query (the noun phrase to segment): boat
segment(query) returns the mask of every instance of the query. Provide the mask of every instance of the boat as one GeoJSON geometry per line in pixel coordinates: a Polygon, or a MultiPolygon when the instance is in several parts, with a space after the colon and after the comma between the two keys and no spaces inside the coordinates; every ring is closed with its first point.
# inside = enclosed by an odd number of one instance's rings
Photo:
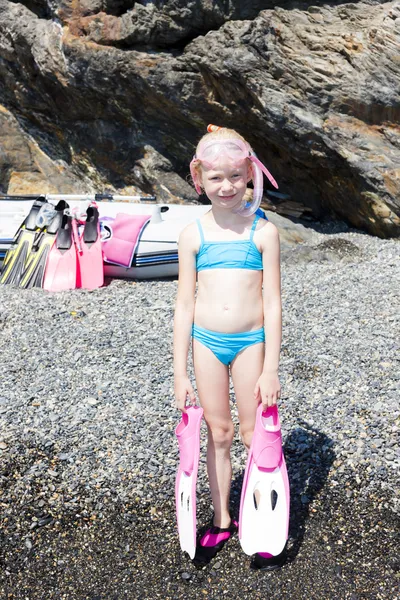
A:
{"type": "MultiPolygon", "coordinates": [[[[105,262],[104,267],[105,276],[115,278],[144,279],[176,277],[178,273],[178,247],[177,242],[180,234],[186,225],[200,217],[209,210],[209,206],[203,205],[185,205],[157,203],[156,197],[125,196],[105,194],[84,195],[58,194],[47,194],[42,196],[50,202],[55,203],[62,199],[67,201],[72,211],[76,209],[79,214],[83,214],[90,202],[96,201],[99,209],[100,221],[115,218],[118,213],[130,215],[149,215],[150,220],[141,234],[137,248],[130,266],[125,267],[105,262]]],[[[39,196],[0,196],[0,261],[2,261],[13,239],[16,232],[29,212],[32,204],[39,196]]]]}

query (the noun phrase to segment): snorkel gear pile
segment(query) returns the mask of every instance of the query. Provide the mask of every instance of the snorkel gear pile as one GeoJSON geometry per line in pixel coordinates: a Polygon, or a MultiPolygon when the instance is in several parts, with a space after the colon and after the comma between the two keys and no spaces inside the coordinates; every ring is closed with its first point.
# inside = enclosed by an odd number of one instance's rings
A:
{"type": "MultiPolygon", "coordinates": [[[[197,193],[201,195],[201,188],[198,175],[196,171],[196,166],[200,163],[207,168],[215,168],[221,158],[227,159],[236,167],[241,167],[246,159],[250,160],[252,169],[254,190],[253,191],[253,200],[249,203],[244,199],[240,208],[236,212],[245,216],[249,216],[255,213],[259,207],[263,196],[263,172],[275,188],[278,188],[278,184],[268,170],[258,158],[247,143],[238,138],[220,138],[216,137],[206,139],[200,142],[197,152],[190,164],[190,171],[197,193]]],[[[221,128],[210,124],[207,129],[211,133],[221,130],[221,128]]]]}

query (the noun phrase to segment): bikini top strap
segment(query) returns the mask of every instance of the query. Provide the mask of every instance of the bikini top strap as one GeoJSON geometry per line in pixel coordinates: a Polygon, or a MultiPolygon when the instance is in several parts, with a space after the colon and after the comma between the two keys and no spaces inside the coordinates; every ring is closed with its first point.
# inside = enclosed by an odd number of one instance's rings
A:
{"type": "Polygon", "coordinates": [[[198,228],[200,236],[201,241],[201,245],[204,244],[204,235],[202,227],[199,219],[196,219],[196,221],[198,228]]]}
{"type": "Polygon", "coordinates": [[[259,215],[256,215],[251,229],[250,237],[250,241],[253,240],[255,230],[260,217],[259,215]]]}

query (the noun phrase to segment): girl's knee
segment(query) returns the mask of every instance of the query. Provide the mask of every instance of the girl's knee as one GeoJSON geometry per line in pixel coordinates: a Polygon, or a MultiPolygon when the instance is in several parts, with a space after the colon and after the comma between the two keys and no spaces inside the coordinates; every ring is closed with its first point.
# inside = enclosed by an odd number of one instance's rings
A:
{"type": "Polygon", "coordinates": [[[243,443],[247,449],[248,450],[250,449],[253,433],[253,429],[245,429],[241,427],[240,429],[240,433],[241,439],[243,443]]]}
{"type": "Polygon", "coordinates": [[[234,428],[233,423],[222,425],[210,426],[208,427],[209,433],[209,438],[211,438],[214,445],[219,447],[230,448],[232,444],[234,435],[234,428]]]}

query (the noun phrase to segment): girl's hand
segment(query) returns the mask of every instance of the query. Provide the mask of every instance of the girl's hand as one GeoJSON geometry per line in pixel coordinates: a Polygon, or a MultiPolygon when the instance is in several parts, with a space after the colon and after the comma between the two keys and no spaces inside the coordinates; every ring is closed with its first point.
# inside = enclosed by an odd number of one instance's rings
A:
{"type": "Polygon", "coordinates": [[[281,393],[281,388],[278,376],[276,372],[263,372],[259,378],[255,386],[254,395],[258,402],[263,404],[263,409],[266,410],[270,406],[276,405],[281,393]]]}
{"type": "Polygon", "coordinates": [[[196,405],[196,399],[194,391],[190,381],[186,375],[181,377],[176,377],[174,382],[175,402],[175,407],[183,412],[186,412],[185,407],[188,398],[192,405],[196,405]]]}

